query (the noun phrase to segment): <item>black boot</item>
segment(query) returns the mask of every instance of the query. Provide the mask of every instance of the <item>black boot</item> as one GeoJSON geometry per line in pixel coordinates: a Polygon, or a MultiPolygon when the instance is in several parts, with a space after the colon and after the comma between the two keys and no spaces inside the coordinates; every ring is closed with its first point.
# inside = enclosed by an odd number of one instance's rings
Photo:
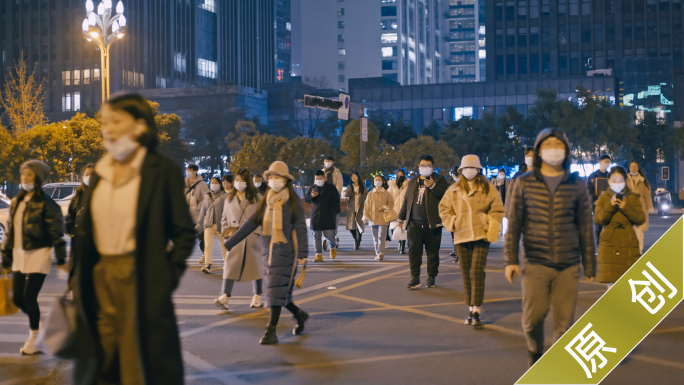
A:
{"type": "Polygon", "coordinates": [[[355,238],[355,250],[359,250],[360,248],[360,243],[362,239],[362,237],[361,233],[357,233],[356,237],[355,238]]]}
{"type": "Polygon", "coordinates": [[[263,345],[267,345],[274,344],[278,343],[278,338],[276,332],[276,326],[270,325],[270,323],[267,327],[266,332],[262,338],[261,337],[260,344],[263,345]]]}
{"type": "Polygon", "coordinates": [[[300,335],[303,333],[305,326],[306,321],[309,319],[309,314],[304,311],[300,309],[300,310],[297,315],[293,316],[297,322],[297,323],[293,330],[293,334],[296,335],[300,335]]]}
{"type": "Polygon", "coordinates": [[[475,312],[474,314],[473,312],[473,325],[475,329],[483,329],[484,327],[482,322],[481,321],[479,312],[475,312]]]}
{"type": "Polygon", "coordinates": [[[528,360],[529,367],[531,367],[541,358],[542,354],[528,352],[529,356],[529,362],[528,360]]]}

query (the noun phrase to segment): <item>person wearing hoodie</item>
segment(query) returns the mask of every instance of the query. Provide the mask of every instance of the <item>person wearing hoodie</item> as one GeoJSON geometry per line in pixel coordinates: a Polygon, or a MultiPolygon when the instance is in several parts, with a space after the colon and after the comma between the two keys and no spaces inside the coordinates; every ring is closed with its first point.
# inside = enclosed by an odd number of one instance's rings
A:
{"type": "MultiPolygon", "coordinates": [[[[186,174],[184,190],[186,201],[190,209],[190,214],[192,218],[194,227],[196,227],[198,223],[199,213],[200,207],[205,195],[210,192],[208,185],[198,173],[199,169],[197,165],[191,164],[186,167],[186,174]]],[[[198,262],[200,264],[204,265],[204,250],[205,246],[203,233],[198,233],[197,237],[199,241],[199,245],[202,255],[198,262]]]]}
{"type": "Polygon", "coordinates": [[[311,229],[314,233],[316,256],[313,262],[323,262],[323,258],[322,253],[323,249],[322,238],[325,237],[330,247],[330,258],[335,260],[337,253],[337,241],[335,235],[337,216],[340,212],[340,194],[333,184],[326,181],[324,171],[318,169],[315,174],[315,180],[314,184],[307,195],[306,201],[312,203],[312,209],[310,225],[311,229]]]}
{"type": "Polygon", "coordinates": [[[373,241],[376,255],[375,260],[383,261],[386,244],[386,236],[389,223],[393,218],[387,221],[387,216],[391,211],[394,215],[392,195],[387,190],[387,181],[383,176],[379,175],[374,177],[374,188],[367,196],[364,208],[363,218],[364,222],[368,222],[372,230],[373,241]]]}
{"type": "Polygon", "coordinates": [[[268,179],[268,189],[264,198],[260,202],[255,213],[223,244],[229,251],[261,226],[262,260],[265,272],[265,301],[270,310],[269,322],[265,333],[259,343],[265,345],[278,343],[276,331],[283,305],[295,316],[296,325],[291,333],[298,335],[302,334],[309,315],[294,304],[292,295],[298,263],[305,266],[308,254],[307,229],[303,203],[294,190],[292,184],[294,177],[290,175],[288,167],[283,161],[275,161],[263,175],[268,179]]]}
{"type": "MultiPolygon", "coordinates": [[[[214,239],[217,238],[222,244],[221,231],[221,218],[226,195],[221,184],[221,179],[217,177],[213,177],[210,182],[210,192],[206,194],[201,204],[196,228],[196,232],[204,234],[205,253],[204,254],[205,264],[201,269],[202,272],[207,274],[211,273],[214,239]]],[[[225,250],[221,244],[222,258],[225,259],[225,250]]]]}
{"type": "Polygon", "coordinates": [[[351,174],[351,183],[347,188],[345,192],[345,196],[348,200],[346,217],[347,221],[346,227],[352,235],[355,243],[354,249],[359,250],[363,232],[365,226],[363,220],[364,205],[368,193],[357,171],[351,174]]]}
{"type": "Polygon", "coordinates": [[[480,317],[484,297],[485,277],[485,266],[490,244],[498,240],[499,234],[499,226],[505,214],[500,195],[495,188],[482,173],[482,167],[478,155],[466,155],[461,160],[460,170],[462,177],[459,182],[450,186],[439,204],[439,213],[445,228],[454,233],[454,242],[460,257],[460,265],[466,299],[470,311],[466,321],[466,325],[471,325],[480,330],[483,326],[480,317]]]}
{"type": "Polygon", "coordinates": [[[51,268],[51,249],[55,249],[58,273],[67,276],[68,270],[66,263],[66,244],[63,238],[63,219],[61,210],[57,203],[44,193],[42,185],[50,173],[49,166],[38,160],[28,160],[20,166],[20,179],[21,189],[17,196],[11,200],[9,212],[9,229],[2,246],[2,274],[13,273],[13,303],[29,317],[29,337],[20,350],[21,355],[32,355],[41,353],[35,345],[39,330],[41,315],[38,300],[39,293],[51,268]]]}
{"type": "Polygon", "coordinates": [[[635,227],[636,236],[639,242],[639,247],[640,253],[643,253],[644,243],[644,232],[649,230],[649,214],[653,209],[653,202],[651,196],[651,187],[638,162],[632,160],[629,164],[627,185],[631,191],[639,196],[640,203],[645,215],[645,220],[643,224],[635,227]]]}
{"type": "Polygon", "coordinates": [[[434,171],[434,158],[430,155],[422,155],[419,160],[418,167],[420,176],[411,180],[407,187],[398,218],[408,233],[409,255],[411,278],[407,286],[410,290],[420,287],[420,274],[424,246],[427,257],[427,269],[428,277],[426,283],[426,288],[436,287],[436,278],[439,268],[439,254],[442,232],[442,221],[439,215],[439,203],[449,186],[445,178],[434,171]]]}
{"type": "Polygon", "coordinates": [[[519,177],[508,200],[508,210],[509,225],[504,247],[505,275],[508,281],[512,283],[515,276],[520,274],[519,260],[521,235],[524,263],[522,273],[523,310],[522,325],[527,341],[530,367],[542,356],[544,349],[544,321],[551,305],[554,313],[554,341],[558,340],[572,325],[577,296],[581,263],[588,283],[593,281],[596,274],[596,245],[591,200],[585,180],[570,173],[571,155],[569,142],[566,135],[557,128],[546,128],[539,133],[535,141],[533,170],[519,177]]]}
{"type": "MultiPolygon", "coordinates": [[[[400,212],[407,186],[410,180],[406,178],[406,172],[403,168],[396,171],[396,179],[388,181],[389,190],[387,191],[392,195],[394,202],[394,210],[397,214],[400,212]]],[[[398,248],[400,255],[405,253],[406,240],[398,240],[398,248]]],[[[396,228],[400,228],[400,224],[399,221],[395,221],[390,224],[389,230],[393,232],[396,228]]]]}
{"type": "Polygon", "coordinates": [[[601,193],[596,206],[595,222],[603,227],[599,240],[597,274],[597,282],[606,283],[608,289],[641,257],[640,245],[635,232],[636,228],[645,222],[646,215],[642,209],[640,196],[633,192],[627,185],[627,172],[622,166],[613,166],[608,174],[610,189],[601,193]]]}
{"type": "MultiPolygon", "coordinates": [[[[260,267],[259,259],[262,254],[261,233],[261,228],[258,228],[224,255],[223,279],[220,296],[214,302],[216,306],[225,310],[229,310],[229,299],[235,282],[252,282],[253,296],[251,304],[252,309],[262,307],[262,273],[260,267]]],[[[224,198],[223,210],[220,222],[222,230],[221,237],[221,245],[230,236],[252,216],[256,213],[258,204],[263,197],[251,182],[249,169],[239,169],[234,178],[234,187],[224,198]]]]}

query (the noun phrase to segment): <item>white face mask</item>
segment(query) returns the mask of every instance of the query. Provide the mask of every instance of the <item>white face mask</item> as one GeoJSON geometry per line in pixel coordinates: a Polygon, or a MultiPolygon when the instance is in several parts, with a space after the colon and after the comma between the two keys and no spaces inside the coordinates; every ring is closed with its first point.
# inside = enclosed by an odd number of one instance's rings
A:
{"type": "Polygon", "coordinates": [[[235,188],[239,191],[243,191],[246,189],[247,185],[247,183],[243,181],[236,181],[234,184],[235,188]]]}
{"type": "Polygon", "coordinates": [[[528,167],[528,169],[531,169],[533,166],[534,157],[532,156],[526,156],[525,159],[525,163],[528,167]]]}
{"type": "Polygon", "coordinates": [[[503,181],[505,179],[505,175],[503,174],[499,174],[497,178],[499,179],[497,180],[503,181]]]}
{"type": "Polygon", "coordinates": [[[262,184],[262,182],[254,182],[254,186],[257,188],[259,188],[262,184]]]}
{"type": "Polygon", "coordinates": [[[565,153],[566,155],[565,149],[546,149],[541,151],[541,157],[543,162],[553,167],[559,166],[564,162],[565,158],[565,153]]]}
{"type": "Polygon", "coordinates": [[[319,187],[323,187],[325,183],[325,180],[315,180],[315,185],[319,187]]]}
{"type": "Polygon", "coordinates": [[[374,185],[376,188],[376,189],[380,189],[384,186],[383,185],[382,181],[376,181],[375,180],[374,185]]]}
{"type": "Polygon", "coordinates": [[[211,191],[216,192],[220,191],[221,187],[219,184],[215,184],[211,183],[210,186],[211,191]]]}
{"type": "Polygon", "coordinates": [[[618,183],[609,183],[611,190],[615,192],[616,194],[622,192],[625,188],[625,182],[622,182],[618,183]]]}
{"type": "Polygon", "coordinates": [[[429,166],[424,166],[426,167],[419,167],[419,172],[421,176],[426,177],[432,175],[433,171],[433,167],[429,166]]]}
{"type": "Polygon", "coordinates": [[[130,135],[124,135],[117,140],[113,142],[106,140],[103,141],[103,146],[107,152],[113,156],[115,160],[120,161],[124,160],[136,151],[140,147],[140,143],[136,140],[132,139],[130,135]]]}
{"type": "Polygon", "coordinates": [[[469,167],[470,168],[465,168],[461,170],[461,174],[469,181],[473,180],[478,174],[479,173],[478,169],[469,167]]]}
{"type": "Polygon", "coordinates": [[[31,183],[21,183],[21,188],[26,191],[29,192],[35,189],[35,183],[33,182],[31,183]]]}
{"type": "Polygon", "coordinates": [[[84,176],[83,179],[83,183],[87,186],[89,186],[91,178],[90,176],[84,176]]]}
{"type": "Polygon", "coordinates": [[[281,179],[270,179],[268,182],[268,186],[274,191],[277,193],[281,190],[282,190],[285,185],[285,181],[281,179]]]}
{"type": "Polygon", "coordinates": [[[325,168],[329,168],[328,169],[332,167],[333,165],[333,163],[328,161],[324,162],[324,164],[325,168]]]}

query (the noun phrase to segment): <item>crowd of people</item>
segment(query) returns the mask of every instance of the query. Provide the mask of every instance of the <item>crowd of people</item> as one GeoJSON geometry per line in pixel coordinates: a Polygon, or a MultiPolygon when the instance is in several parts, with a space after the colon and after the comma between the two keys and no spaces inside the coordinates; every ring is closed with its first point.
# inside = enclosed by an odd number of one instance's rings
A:
{"type": "Polygon", "coordinates": [[[310,315],[293,303],[292,294],[298,269],[307,264],[311,231],[316,263],[322,262],[325,245],[332,260],[339,256],[338,217],[341,213],[341,195],[347,200],[345,227],[354,238],[354,249],[360,249],[363,234],[370,228],[376,261],[384,261],[388,240],[397,241],[400,255],[408,251],[410,278],[407,287],[412,290],[421,286],[421,268],[425,254],[427,263],[426,288],[435,287],[440,265],[440,248],[443,229],[451,233],[454,262],[459,263],[468,312],[464,321],[476,329],[483,329],[482,310],[485,294],[485,269],[490,243],[504,239],[505,277],[511,284],[521,274],[523,322],[531,366],[544,352],[544,320],[553,306],[554,341],[572,326],[580,276],[612,286],[641,255],[651,205],[650,186],[637,162],[610,167],[611,157],[602,156],[599,169],[586,180],[570,172],[571,154],[568,139],[560,129],[548,128],[540,132],[533,147],[525,149],[525,162],[511,180],[502,169],[490,182],[477,155],[465,155],[450,172],[450,181],[436,171],[435,158],[425,154],[416,161],[417,176],[409,180],[405,169],[398,170],[393,180],[375,174],[369,189],[358,173],[352,173],[348,187],[343,189],[343,175],[328,156],[303,200],[297,194],[287,164],[276,160],[262,176],[245,169],[205,181],[194,164],[187,165],[185,180],[179,167],[156,152],[157,136],[153,112],[143,97],[129,93],[109,100],[101,109],[103,144],[107,154],[98,163],[84,167],[81,181],[64,222],[58,205],[40,188],[51,172],[45,163],[33,159],[21,165],[21,192],[11,201],[11,223],[2,252],[2,270],[14,273],[14,303],[29,317],[30,335],[20,352],[29,355],[39,353],[35,340],[42,323],[37,298],[51,265],[51,248],[55,251],[58,272],[68,278],[78,310],[74,359],[75,383],[183,383],[183,371],[180,343],[171,295],[178,286],[195,243],[199,240],[201,272],[212,274],[213,244],[218,239],[223,261],[223,279],[214,304],[227,311],[235,282],[252,282],[252,308],[268,307],[270,314],[261,345],[278,343],[276,330],[283,306],[297,319],[292,334],[302,335],[310,315]],[[304,202],[312,204],[309,226],[305,217],[304,202]],[[63,236],[71,236],[70,258],[63,236]]]}

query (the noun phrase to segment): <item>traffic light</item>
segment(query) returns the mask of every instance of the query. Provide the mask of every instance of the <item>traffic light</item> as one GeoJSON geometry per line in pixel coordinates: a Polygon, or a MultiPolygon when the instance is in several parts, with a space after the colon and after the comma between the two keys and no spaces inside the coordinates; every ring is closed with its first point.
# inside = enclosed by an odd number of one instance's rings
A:
{"type": "Polygon", "coordinates": [[[337,100],[333,99],[319,97],[311,95],[304,95],[304,106],[310,108],[315,108],[315,107],[328,110],[335,111],[342,107],[343,103],[337,100]]]}

